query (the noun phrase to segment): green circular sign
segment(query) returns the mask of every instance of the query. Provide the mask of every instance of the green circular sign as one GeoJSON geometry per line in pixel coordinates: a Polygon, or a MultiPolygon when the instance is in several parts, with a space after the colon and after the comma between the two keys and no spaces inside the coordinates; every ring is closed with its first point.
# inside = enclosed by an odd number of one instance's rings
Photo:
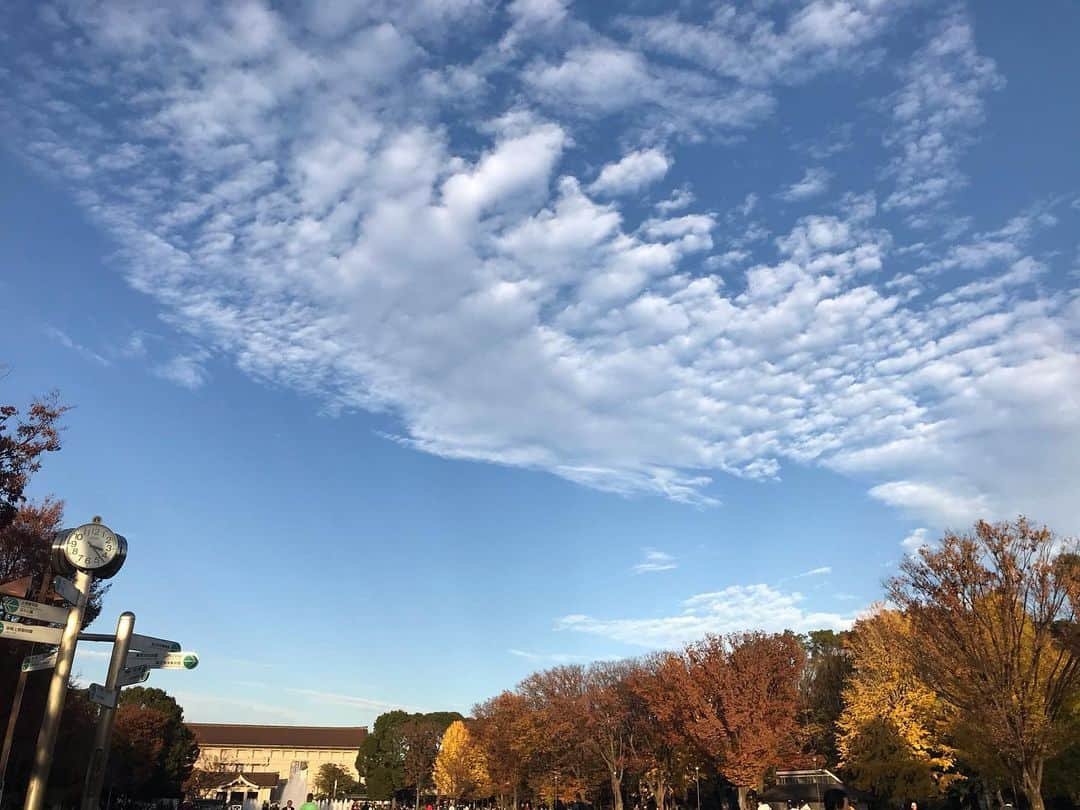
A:
{"type": "Polygon", "coordinates": [[[0,621],[0,634],[3,634],[5,627],[5,623],[2,621],[0,621]]]}
{"type": "Polygon", "coordinates": [[[198,657],[193,654],[183,656],[182,663],[185,669],[193,669],[197,667],[198,663],[198,657]]]}
{"type": "Polygon", "coordinates": [[[12,614],[16,612],[19,606],[19,602],[18,598],[8,597],[3,600],[3,604],[5,612],[12,614]]]}

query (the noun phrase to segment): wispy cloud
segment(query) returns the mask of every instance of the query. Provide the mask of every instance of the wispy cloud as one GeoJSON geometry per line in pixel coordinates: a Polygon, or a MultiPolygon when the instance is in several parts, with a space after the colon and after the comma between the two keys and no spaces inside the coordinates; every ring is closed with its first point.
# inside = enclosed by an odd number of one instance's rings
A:
{"type": "Polygon", "coordinates": [[[829,566],[823,566],[814,568],[796,575],[791,578],[796,579],[802,578],[828,575],[832,573],[832,568],[829,566]]]}
{"type": "Polygon", "coordinates": [[[77,353],[87,359],[101,366],[109,366],[110,362],[108,359],[91,349],[73,340],[67,333],[60,329],[52,326],[46,326],[45,331],[46,335],[53,340],[63,346],[77,353]]]}
{"type": "Polygon", "coordinates": [[[793,184],[778,194],[781,199],[790,202],[800,201],[821,195],[828,190],[831,173],[823,167],[808,168],[802,179],[793,184]]]}
{"type": "Polygon", "coordinates": [[[644,549],[644,559],[640,562],[634,565],[632,569],[635,574],[649,573],[667,571],[677,568],[677,564],[675,559],[671,554],[654,549],[644,549]]]}
{"type": "Polygon", "coordinates": [[[816,629],[846,629],[855,621],[856,613],[841,614],[823,611],[808,611],[801,606],[805,599],[799,592],[783,592],[764,584],[742,586],[730,586],[719,591],[696,595],[684,601],[682,612],[672,615],[649,618],[623,618],[605,619],[579,614],[563,616],[556,623],[556,629],[587,633],[642,647],[657,648],[676,646],[712,633],[717,634],[755,629],[774,631],[790,629],[800,632],[816,629]]]}
{"type": "Polygon", "coordinates": [[[328,703],[364,709],[377,710],[383,710],[404,709],[410,711],[423,711],[423,709],[396,702],[390,702],[366,697],[302,688],[290,688],[285,689],[288,693],[304,696],[319,702],[328,703]]]}

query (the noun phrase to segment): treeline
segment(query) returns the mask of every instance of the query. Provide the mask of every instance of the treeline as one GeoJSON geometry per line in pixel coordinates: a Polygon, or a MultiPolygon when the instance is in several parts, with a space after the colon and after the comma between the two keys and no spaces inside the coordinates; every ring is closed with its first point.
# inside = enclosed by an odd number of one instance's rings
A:
{"type": "MultiPolygon", "coordinates": [[[[60,450],[60,420],[66,409],[54,396],[33,403],[24,413],[12,405],[0,405],[0,583],[20,582],[34,601],[63,603],[44,580],[50,564],[52,538],[62,525],[63,502],[49,498],[37,504],[26,500],[25,491],[47,454],[60,450]]],[[[106,784],[114,796],[144,799],[179,796],[199,752],[193,736],[183,722],[183,712],[174,699],[159,689],[135,687],[122,690],[116,716],[106,784]]],[[[79,801],[90,753],[98,708],[88,700],[85,689],[75,687],[68,691],[49,784],[48,802],[69,806],[79,801]]],[[[47,694],[50,670],[28,674],[21,709],[15,729],[4,794],[3,806],[21,806],[47,694]]],[[[0,733],[8,727],[12,702],[19,681],[22,659],[35,649],[24,642],[0,643],[0,733]]],[[[95,581],[86,614],[84,628],[99,616],[107,585],[95,581]]]]}
{"type": "Polygon", "coordinates": [[[907,558],[886,588],[890,607],[879,606],[844,634],[821,631],[804,636],[752,632],[709,637],[680,649],[625,661],[561,666],[534,673],[513,688],[478,705],[471,720],[450,724],[448,714],[427,729],[448,728],[438,741],[416,735],[424,716],[393,713],[381,716],[358,762],[372,798],[431,793],[468,800],[495,797],[501,806],[561,802],[580,802],[622,810],[626,804],[665,810],[677,804],[694,807],[698,785],[713,808],[727,793],[745,809],[752,794],[767,788],[777,768],[829,767],[875,798],[878,806],[943,805],[994,808],[1010,803],[1043,810],[1045,794],[1071,806],[1080,800],[1080,572],[1074,541],[1064,541],[1022,519],[1004,524],[978,523],[970,534],[946,534],[939,543],[907,558]],[[377,777],[387,761],[401,762],[393,780],[377,777]]]}

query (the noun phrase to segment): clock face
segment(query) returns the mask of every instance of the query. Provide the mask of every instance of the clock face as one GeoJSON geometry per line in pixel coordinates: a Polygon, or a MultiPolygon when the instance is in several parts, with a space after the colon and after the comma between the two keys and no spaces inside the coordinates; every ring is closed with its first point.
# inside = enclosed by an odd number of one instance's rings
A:
{"type": "Polygon", "coordinates": [[[65,556],[72,565],[83,570],[94,570],[109,564],[117,555],[119,548],[117,537],[109,528],[99,524],[86,524],[73,530],[67,538],[64,547],[65,556]]]}

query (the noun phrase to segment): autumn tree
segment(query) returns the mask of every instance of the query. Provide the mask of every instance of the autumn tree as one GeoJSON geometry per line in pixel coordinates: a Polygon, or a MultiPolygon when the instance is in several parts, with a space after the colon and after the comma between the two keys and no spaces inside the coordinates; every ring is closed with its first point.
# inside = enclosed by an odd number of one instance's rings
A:
{"type": "Polygon", "coordinates": [[[946,742],[951,719],[948,708],[938,696],[918,679],[904,643],[911,632],[907,620],[899,612],[880,609],[871,616],[857,622],[848,640],[854,670],[843,691],[843,711],[838,722],[841,765],[856,787],[871,791],[881,798],[897,804],[910,797],[930,797],[940,795],[957,777],[954,752],[946,742]]]}
{"type": "Polygon", "coordinates": [[[433,780],[439,795],[459,799],[479,799],[491,796],[491,783],[484,751],[474,738],[465,722],[458,720],[449,725],[443,735],[433,770],[433,780]]]}
{"type": "Polygon", "coordinates": [[[24,493],[32,475],[40,469],[44,454],[60,450],[60,419],[69,408],[59,403],[56,393],[45,398],[34,401],[24,416],[20,416],[18,408],[12,405],[0,405],[0,530],[11,523],[20,507],[26,500],[24,493]]]}
{"type": "Polygon", "coordinates": [[[411,787],[414,792],[415,807],[419,808],[421,795],[432,785],[431,778],[443,733],[450,724],[463,718],[457,712],[432,712],[434,713],[412,715],[401,727],[401,739],[404,752],[403,769],[406,787],[411,787]]]}
{"type": "Polygon", "coordinates": [[[1042,786],[1045,763],[1064,747],[1068,703],[1080,679],[1080,661],[1075,650],[1061,641],[1061,627],[1076,626],[1075,567],[1061,565],[1057,557],[1062,550],[1075,551],[1076,540],[1062,541],[1045,527],[1036,527],[1022,517],[1014,522],[992,524],[980,521],[969,534],[947,533],[937,548],[924,548],[903,561],[900,574],[889,583],[890,598],[907,615],[912,631],[905,648],[923,681],[975,725],[1016,779],[1033,810],[1044,810],[1042,786]]]}
{"type": "Polygon", "coordinates": [[[132,798],[157,798],[181,795],[185,783],[191,775],[199,751],[194,735],[183,722],[183,711],[172,696],[157,688],[134,687],[122,690],[115,718],[113,749],[109,762],[109,782],[132,798]]]}
{"type": "Polygon", "coordinates": [[[524,696],[507,691],[500,694],[474,707],[473,713],[475,718],[473,727],[477,743],[483,751],[492,787],[496,794],[499,806],[503,808],[508,797],[512,808],[520,807],[519,793],[527,778],[529,762],[535,751],[531,734],[533,729],[524,696]]]}
{"type": "Polygon", "coordinates": [[[711,635],[686,648],[687,666],[680,682],[682,693],[689,702],[687,732],[702,751],[716,753],[719,772],[737,787],[740,807],[745,810],[749,790],[760,790],[767,770],[796,749],[798,686],[805,655],[799,639],[794,633],[770,634],[752,632],[722,636],[711,635]]]}
{"type": "Polygon", "coordinates": [[[687,704],[679,692],[678,685],[685,676],[685,662],[681,656],[670,653],[660,653],[642,659],[626,675],[626,685],[630,698],[630,719],[633,725],[633,746],[634,762],[643,786],[652,794],[657,810],[665,810],[676,789],[683,787],[697,760],[690,748],[683,730],[690,719],[686,712],[687,704]]]}
{"type": "Polygon", "coordinates": [[[325,798],[331,798],[340,795],[354,795],[358,790],[359,784],[349,771],[341,766],[333,763],[325,763],[318,768],[313,781],[313,790],[318,797],[325,798]]]}

